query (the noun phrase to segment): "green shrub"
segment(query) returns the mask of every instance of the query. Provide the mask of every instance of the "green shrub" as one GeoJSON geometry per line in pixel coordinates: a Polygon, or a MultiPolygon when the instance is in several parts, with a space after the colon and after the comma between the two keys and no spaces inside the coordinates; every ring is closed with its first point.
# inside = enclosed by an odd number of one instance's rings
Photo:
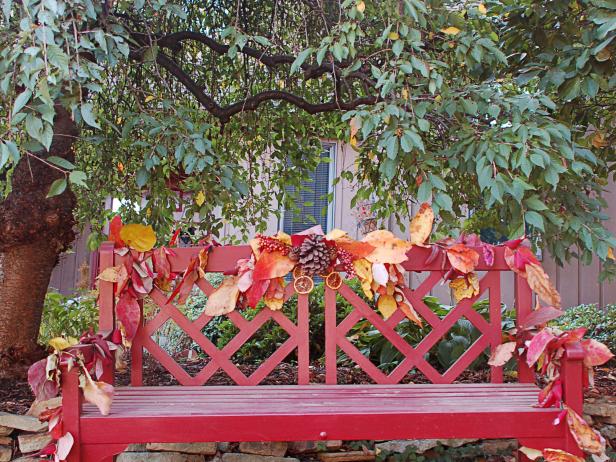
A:
{"type": "Polygon", "coordinates": [[[96,329],[98,322],[97,294],[95,291],[83,292],[76,295],[70,296],[63,295],[54,291],[51,291],[46,294],[39,336],[39,343],[43,345],[47,345],[48,341],[55,337],[63,335],[79,338],[83,333],[91,328],[96,329]]]}
{"type": "Polygon", "coordinates": [[[574,307],[568,308],[563,316],[553,321],[552,325],[565,330],[581,327],[587,328],[586,337],[592,338],[605,344],[612,352],[616,352],[616,304],[607,305],[604,310],[593,304],[583,304],[574,307]]]}

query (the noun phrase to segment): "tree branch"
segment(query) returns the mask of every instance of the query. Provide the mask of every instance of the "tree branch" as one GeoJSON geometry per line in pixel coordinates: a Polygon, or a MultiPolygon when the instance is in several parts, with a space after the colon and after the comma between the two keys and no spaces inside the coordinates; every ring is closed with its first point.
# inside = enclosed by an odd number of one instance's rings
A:
{"type": "Polygon", "coordinates": [[[268,90],[258,93],[227,106],[222,107],[210,96],[206,94],[200,86],[185,73],[177,63],[160,51],[157,56],[157,63],[173,75],[199,102],[205,109],[220,120],[223,124],[229,121],[232,116],[242,112],[255,110],[262,104],[268,101],[285,101],[311,114],[330,112],[341,110],[351,110],[363,105],[369,105],[374,104],[379,100],[379,96],[368,96],[360,97],[350,101],[341,101],[336,98],[324,103],[311,103],[302,97],[282,90],[268,90]]]}

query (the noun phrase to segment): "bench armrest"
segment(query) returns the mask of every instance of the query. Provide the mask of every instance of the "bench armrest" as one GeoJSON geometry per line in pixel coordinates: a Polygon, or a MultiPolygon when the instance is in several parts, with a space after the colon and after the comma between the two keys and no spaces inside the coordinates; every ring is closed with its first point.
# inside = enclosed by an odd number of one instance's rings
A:
{"type": "Polygon", "coordinates": [[[562,366],[561,373],[563,384],[564,401],[566,405],[581,415],[583,407],[583,377],[584,369],[583,365],[584,351],[579,342],[570,343],[565,345],[565,353],[562,359],[562,366]]]}

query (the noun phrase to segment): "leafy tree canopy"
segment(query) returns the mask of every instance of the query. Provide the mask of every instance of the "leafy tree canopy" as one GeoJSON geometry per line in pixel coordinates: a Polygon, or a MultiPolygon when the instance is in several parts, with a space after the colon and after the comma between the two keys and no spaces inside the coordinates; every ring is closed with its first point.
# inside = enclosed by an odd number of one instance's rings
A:
{"type": "Polygon", "coordinates": [[[284,186],[299,185],[303,174],[318,163],[321,138],[343,139],[359,150],[358,162],[343,175],[355,184],[358,199],[373,199],[379,217],[407,218],[410,202],[433,200],[445,232],[458,225],[470,206],[475,213],[466,228],[492,227],[507,237],[526,233],[541,237],[559,263],[577,254],[587,261],[595,254],[605,261],[604,274],[615,272],[608,254],[616,239],[604,229],[602,191],[613,168],[616,7],[615,0],[489,0],[484,2],[429,0],[209,0],[198,2],[175,0],[2,0],[0,31],[0,103],[4,117],[0,124],[0,167],[6,195],[11,191],[11,172],[19,159],[45,163],[65,174],[51,185],[50,196],[70,189],[78,193],[78,219],[99,229],[104,219],[101,203],[108,195],[122,199],[126,218],[150,222],[162,231],[170,229],[178,195],[171,186],[186,192],[187,217],[199,211],[203,227],[216,233],[226,220],[241,229],[251,225],[261,226],[276,204],[292,204],[284,186]],[[44,154],[53,141],[57,104],[69,109],[81,128],[74,162],[44,154]],[[145,208],[134,208],[147,188],[145,208]]]}

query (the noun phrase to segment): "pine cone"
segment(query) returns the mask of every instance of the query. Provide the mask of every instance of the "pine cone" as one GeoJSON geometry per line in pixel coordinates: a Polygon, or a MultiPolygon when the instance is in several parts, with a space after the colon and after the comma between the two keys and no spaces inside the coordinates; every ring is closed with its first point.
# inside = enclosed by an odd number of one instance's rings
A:
{"type": "Polygon", "coordinates": [[[322,235],[309,235],[303,242],[299,249],[299,262],[307,276],[311,276],[323,273],[329,268],[331,261],[331,257],[330,250],[326,244],[322,235]]]}
{"type": "Polygon", "coordinates": [[[300,247],[292,247],[289,252],[288,255],[288,256],[291,260],[295,262],[299,261],[300,255],[300,247]]]}

